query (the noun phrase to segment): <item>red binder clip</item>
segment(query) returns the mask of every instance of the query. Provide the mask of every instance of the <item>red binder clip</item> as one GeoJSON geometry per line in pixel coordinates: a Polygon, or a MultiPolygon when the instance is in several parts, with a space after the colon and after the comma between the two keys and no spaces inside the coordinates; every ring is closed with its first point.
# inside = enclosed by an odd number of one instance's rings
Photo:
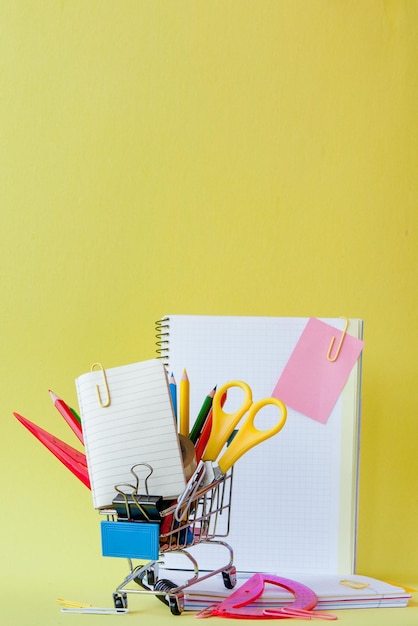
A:
{"type": "Polygon", "coordinates": [[[293,580],[273,575],[256,573],[228,597],[219,604],[210,606],[197,613],[194,617],[203,618],[214,616],[227,618],[250,619],[273,619],[288,618],[338,620],[336,615],[320,613],[313,610],[318,602],[318,598],[314,591],[304,585],[293,580]],[[249,605],[257,600],[263,594],[265,583],[270,583],[288,590],[295,596],[295,600],[286,607],[275,609],[259,607],[250,607],[249,605]]]}

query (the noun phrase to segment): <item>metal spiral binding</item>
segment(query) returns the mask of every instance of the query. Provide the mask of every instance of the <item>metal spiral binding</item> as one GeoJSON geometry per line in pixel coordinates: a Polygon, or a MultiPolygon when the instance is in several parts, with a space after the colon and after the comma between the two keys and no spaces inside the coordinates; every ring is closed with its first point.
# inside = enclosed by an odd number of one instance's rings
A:
{"type": "Polygon", "coordinates": [[[156,344],[157,348],[156,351],[158,359],[161,359],[166,367],[168,366],[169,340],[169,318],[165,317],[155,323],[156,335],[157,340],[156,344]]]}

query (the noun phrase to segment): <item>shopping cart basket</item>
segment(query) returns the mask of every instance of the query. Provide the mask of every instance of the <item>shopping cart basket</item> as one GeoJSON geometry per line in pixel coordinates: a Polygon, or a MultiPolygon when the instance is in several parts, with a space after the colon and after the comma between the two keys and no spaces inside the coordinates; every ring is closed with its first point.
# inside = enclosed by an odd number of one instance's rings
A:
{"type": "MultiPolygon", "coordinates": [[[[115,608],[126,609],[128,605],[127,593],[154,594],[170,608],[172,614],[179,615],[184,611],[184,590],[198,582],[220,573],[226,588],[232,589],[236,583],[236,572],[233,562],[233,550],[223,539],[229,534],[233,471],[232,467],[226,474],[216,478],[208,485],[202,486],[198,473],[189,481],[183,494],[167,508],[159,496],[150,496],[146,487],[146,495],[139,495],[135,489],[128,495],[119,486],[115,486],[118,493],[114,501],[115,508],[100,511],[108,519],[101,522],[103,555],[128,558],[130,573],[116,589],[113,594],[115,608]],[[187,581],[179,585],[165,578],[159,578],[159,568],[166,553],[179,553],[188,559],[188,571],[191,563],[193,573],[187,581]],[[188,551],[194,546],[202,543],[224,547],[227,552],[228,561],[216,570],[201,572],[196,558],[188,551]],[[135,559],[148,562],[134,566],[135,559]]],[[[140,463],[151,469],[146,463],[140,463]]]]}

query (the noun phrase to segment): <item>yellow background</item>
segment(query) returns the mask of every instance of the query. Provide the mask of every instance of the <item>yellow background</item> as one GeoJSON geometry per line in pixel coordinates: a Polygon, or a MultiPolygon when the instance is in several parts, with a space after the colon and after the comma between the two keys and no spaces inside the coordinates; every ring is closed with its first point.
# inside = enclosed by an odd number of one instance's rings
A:
{"type": "Polygon", "coordinates": [[[47,390],[51,389],[77,407],[74,379],[98,360],[112,367],[154,357],[154,321],[165,313],[362,317],[365,321],[358,572],[380,578],[418,583],[418,545],[417,260],[417,31],[418,5],[416,1],[246,0],[111,1],[107,0],[2,0],[0,7],[0,334],[2,521],[0,599],[18,613],[24,600],[33,607],[32,625],[47,606],[61,619],[53,603],[58,596],[110,604],[113,587],[126,574],[126,563],[100,556],[99,520],[87,489],[76,480],[12,417],[15,410],[77,447],[76,439],[52,405],[47,390]]]}

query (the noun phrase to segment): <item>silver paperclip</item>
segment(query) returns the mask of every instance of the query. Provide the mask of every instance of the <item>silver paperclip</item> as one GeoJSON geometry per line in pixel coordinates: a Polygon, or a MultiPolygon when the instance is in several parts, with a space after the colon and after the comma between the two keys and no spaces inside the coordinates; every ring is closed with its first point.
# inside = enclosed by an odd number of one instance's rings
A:
{"type": "Polygon", "coordinates": [[[86,603],[78,602],[62,599],[57,599],[57,602],[64,606],[61,609],[62,612],[75,613],[82,613],[105,614],[110,614],[125,613],[129,612],[129,608],[119,608],[97,607],[86,603]]]}

